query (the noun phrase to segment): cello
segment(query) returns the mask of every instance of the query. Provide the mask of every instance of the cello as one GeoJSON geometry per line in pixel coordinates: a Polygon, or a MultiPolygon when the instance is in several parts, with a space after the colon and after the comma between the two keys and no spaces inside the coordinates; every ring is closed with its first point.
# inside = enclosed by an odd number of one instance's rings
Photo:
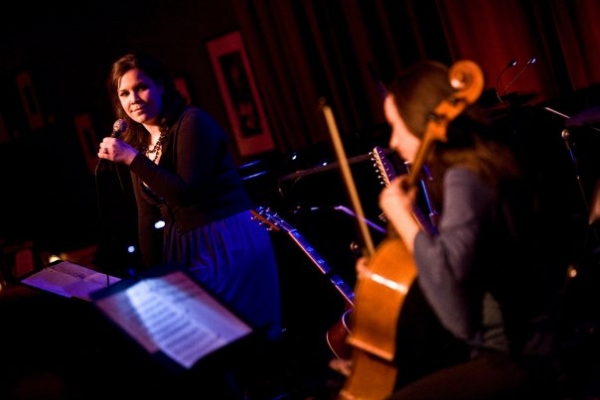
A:
{"type": "MultiPolygon", "coordinates": [[[[342,173],[350,199],[354,205],[364,246],[364,255],[368,260],[368,268],[366,272],[359,275],[355,287],[355,301],[350,332],[346,339],[351,351],[350,371],[338,395],[338,400],[380,400],[392,394],[397,378],[397,369],[394,363],[396,348],[396,327],[405,298],[417,275],[413,255],[398,236],[389,235],[375,249],[364,221],[362,210],[330,108],[325,105],[323,110],[338,158],[342,173]]],[[[425,133],[407,178],[408,187],[413,187],[417,185],[424,162],[436,141],[446,141],[446,132],[448,124],[462,112],[467,106],[478,99],[483,89],[483,73],[477,64],[469,60],[459,60],[451,66],[448,73],[449,82],[455,90],[449,97],[441,101],[434,110],[435,118],[428,122],[425,133]]]]}

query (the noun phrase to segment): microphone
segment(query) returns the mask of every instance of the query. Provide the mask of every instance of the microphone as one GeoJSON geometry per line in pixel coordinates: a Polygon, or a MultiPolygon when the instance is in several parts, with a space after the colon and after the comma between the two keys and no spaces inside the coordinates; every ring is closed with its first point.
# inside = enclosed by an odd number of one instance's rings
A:
{"type": "Polygon", "coordinates": [[[513,59],[509,61],[509,62],[503,69],[498,76],[496,82],[495,89],[496,95],[500,103],[504,103],[499,93],[498,87],[501,79],[506,72],[507,71],[511,68],[517,65],[517,59],[513,59]]]}
{"type": "MultiPolygon", "coordinates": [[[[117,138],[125,131],[127,127],[127,122],[123,119],[117,119],[113,124],[112,131],[109,137],[117,138]]],[[[95,171],[96,176],[100,171],[106,170],[108,166],[107,160],[99,159],[95,171]]]]}
{"type": "Polygon", "coordinates": [[[538,61],[535,57],[531,57],[527,62],[525,65],[515,76],[504,88],[502,95],[506,94],[507,90],[513,85],[529,66],[530,65],[534,64],[538,61]]]}
{"type": "Polygon", "coordinates": [[[117,119],[114,123],[112,132],[109,137],[117,138],[125,131],[127,127],[127,122],[123,119],[117,119]]]}

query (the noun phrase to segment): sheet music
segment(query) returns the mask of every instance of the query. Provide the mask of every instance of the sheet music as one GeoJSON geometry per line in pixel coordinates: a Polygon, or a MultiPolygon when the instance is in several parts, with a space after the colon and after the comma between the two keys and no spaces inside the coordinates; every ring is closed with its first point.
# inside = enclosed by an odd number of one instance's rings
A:
{"type": "Polygon", "coordinates": [[[96,305],[135,339],[150,353],[161,351],[186,368],[190,368],[197,361],[206,355],[252,332],[252,328],[233,314],[183,272],[178,271],[154,278],[146,278],[123,290],[94,301],[96,305]]]}
{"type": "Polygon", "coordinates": [[[49,266],[21,280],[22,283],[50,292],[66,297],[75,297],[89,301],[91,292],[107,287],[119,281],[120,279],[67,261],[63,261],[57,264],[49,266]]]}

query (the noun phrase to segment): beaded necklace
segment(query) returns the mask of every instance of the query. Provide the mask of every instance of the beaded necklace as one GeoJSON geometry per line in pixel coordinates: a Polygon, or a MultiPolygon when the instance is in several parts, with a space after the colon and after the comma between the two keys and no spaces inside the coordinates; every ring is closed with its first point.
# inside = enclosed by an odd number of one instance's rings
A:
{"type": "Polygon", "coordinates": [[[155,162],[161,152],[164,141],[165,141],[166,137],[165,133],[164,132],[160,134],[159,138],[154,146],[151,148],[147,146],[144,147],[144,152],[149,159],[151,159],[151,161],[155,162]],[[153,153],[155,155],[152,157],[153,153]]]}

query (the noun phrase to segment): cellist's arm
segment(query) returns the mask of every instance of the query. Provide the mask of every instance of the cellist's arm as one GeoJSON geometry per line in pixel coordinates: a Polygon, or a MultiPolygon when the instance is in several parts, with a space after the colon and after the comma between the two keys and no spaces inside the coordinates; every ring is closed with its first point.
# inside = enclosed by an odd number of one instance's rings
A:
{"type": "Polygon", "coordinates": [[[406,182],[407,176],[399,176],[392,180],[388,186],[382,190],[379,196],[379,205],[391,226],[400,237],[407,249],[412,253],[414,248],[414,241],[417,233],[422,229],[415,219],[413,211],[417,193],[417,187],[407,187],[406,182]]]}

